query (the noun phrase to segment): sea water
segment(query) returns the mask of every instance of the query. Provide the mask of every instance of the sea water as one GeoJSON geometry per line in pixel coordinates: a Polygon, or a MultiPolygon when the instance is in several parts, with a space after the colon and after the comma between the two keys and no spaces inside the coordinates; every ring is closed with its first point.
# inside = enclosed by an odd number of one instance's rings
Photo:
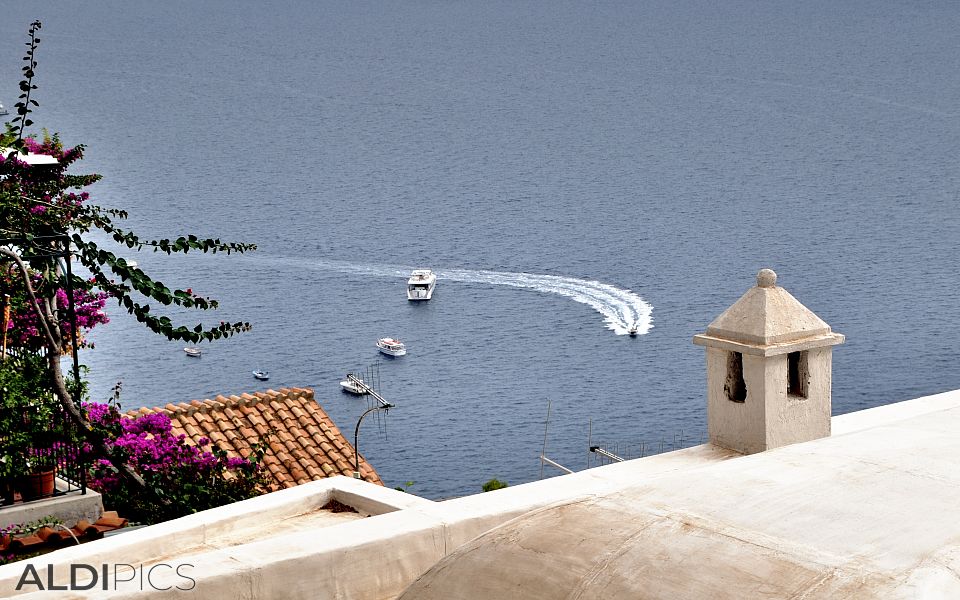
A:
{"type": "Polygon", "coordinates": [[[129,254],[164,283],[219,298],[222,307],[211,314],[175,312],[184,323],[250,320],[253,332],[204,346],[203,359],[192,359],[109,304],[112,323],[93,332],[96,349],[83,351],[92,398],[102,400],[122,380],[121,404],[130,408],[289,386],[308,387],[350,440],[366,400],[341,393],[338,384],[347,371],[379,370],[378,389],[396,408],[363,422],[359,447],[390,487],[412,481],[411,492],[436,498],[476,492],[492,476],[516,484],[541,477],[540,452],[576,471],[591,465],[588,443],[648,452],[679,438],[698,441],[706,424],[704,351],[690,340],[746,290],[762,266],[777,270],[782,285],[848,339],[834,354],[833,412],[842,413],[960,387],[956,340],[960,338],[960,191],[960,72],[955,63],[960,6],[954,2],[732,0],[728,2],[435,1],[289,2],[129,2],[6,3],[0,21],[0,102],[14,104],[26,28],[41,18],[36,122],[88,147],[83,167],[105,175],[91,190],[95,203],[130,210],[130,227],[149,239],[188,233],[259,244],[257,252],[242,256],[129,254]],[[439,279],[431,302],[407,302],[404,282],[412,268],[432,268],[439,279]],[[402,338],[410,354],[393,360],[377,355],[375,340],[386,335],[402,338]],[[252,379],[255,368],[271,371],[269,383],[252,379]]]}

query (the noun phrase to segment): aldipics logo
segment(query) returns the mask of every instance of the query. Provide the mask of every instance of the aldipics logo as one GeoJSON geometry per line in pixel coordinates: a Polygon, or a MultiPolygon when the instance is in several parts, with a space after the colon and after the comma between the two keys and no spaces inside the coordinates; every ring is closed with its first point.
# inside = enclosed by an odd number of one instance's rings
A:
{"type": "Polygon", "coordinates": [[[26,564],[16,587],[16,591],[80,591],[97,589],[104,590],[130,589],[135,586],[140,590],[152,590],[165,591],[175,588],[181,591],[190,591],[196,587],[196,581],[186,573],[195,566],[187,563],[174,565],[161,563],[150,565],[132,565],[123,563],[95,565],[80,563],[71,563],[69,567],[69,583],[54,583],[65,579],[62,575],[66,565],[56,569],[52,564],[46,565],[45,578],[34,564],[26,564]]]}

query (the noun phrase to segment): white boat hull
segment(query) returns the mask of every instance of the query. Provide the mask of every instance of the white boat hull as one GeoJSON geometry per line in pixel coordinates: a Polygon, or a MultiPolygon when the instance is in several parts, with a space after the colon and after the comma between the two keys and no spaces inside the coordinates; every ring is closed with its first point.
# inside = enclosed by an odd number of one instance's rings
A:
{"type": "Polygon", "coordinates": [[[413,272],[407,283],[407,294],[408,300],[415,301],[421,301],[430,300],[434,291],[436,284],[436,276],[428,269],[418,269],[413,272]]]}
{"type": "Polygon", "coordinates": [[[376,345],[380,352],[386,355],[393,356],[402,356],[407,353],[405,345],[401,341],[394,338],[382,338],[378,340],[376,345]]]}
{"type": "Polygon", "coordinates": [[[407,353],[406,349],[400,349],[398,350],[385,348],[383,347],[379,347],[380,352],[387,355],[392,356],[403,356],[407,353]]]}
{"type": "Polygon", "coordinates": [[[407,293],[408,300],[413,301],[422,301],[431,300],[434,289],[433,287],[430,287],[425,290],[417,290],[408,288],[407,293]]]}
{"type": "Polygon", "coordinates": [[[355,382],[348,380],[343,380],[345,381],[340,381],[340,385],[343,391],[351,394],[358,395],[365,395],[369,393],[365,389],[361,389],[355,382]]]}

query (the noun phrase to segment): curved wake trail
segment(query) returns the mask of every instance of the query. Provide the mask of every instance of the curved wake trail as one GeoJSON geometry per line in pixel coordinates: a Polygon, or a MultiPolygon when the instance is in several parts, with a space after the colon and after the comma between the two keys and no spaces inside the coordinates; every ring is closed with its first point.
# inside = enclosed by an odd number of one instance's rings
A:
{"type": "MultiPolygon", "coordinates": [[[[478,270],[455,269],[435,270],[439,282],[443,280],[494,285],[502,285],[560,295],[591,307],[602,315],[608,329],[619,335],[626,335],[633,324],[637,325],[637,334],[647,334],[652,327],[652,306],[636,293],[601,282],[562,276],[478,270]]],[[[412,268],[380,265],[366,265],[322,260],[318,261],[303,261],[305,265],[320,270],[330,270],[342,273],[370,276],[407,278],[412,268]]]]}
{"type": "Polygon", "coordinates": [[[438,281],[442,279],[473,283],[483,283],[529,289],[543,293],[551,293],[563,296],[591,307],[604,316],[604,320],[608,328],[618,335],[626,335],[633,324],[637,324],[637,334],[646,334],[652,327],[652,306],[633,292],[600,282],[561,276],[476,270],[455,270],[437,270],[438,281]]]}

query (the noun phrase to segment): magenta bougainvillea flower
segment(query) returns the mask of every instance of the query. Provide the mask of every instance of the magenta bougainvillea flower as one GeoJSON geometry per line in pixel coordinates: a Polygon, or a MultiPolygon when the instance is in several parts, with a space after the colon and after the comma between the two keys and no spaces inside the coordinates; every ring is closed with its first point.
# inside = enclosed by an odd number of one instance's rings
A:
{"type": "MultiPolygon", "coordinates": [[[[213,446],[208,438],[201,438],[193,445],[183,434],[174,435],[169,417],[161,413],[152,413],[132,418],[121,415],[115,406],[101,403],[84,403],[88,418],[93,425],[111,433],[107,437],[109,446],[123,455],[127,463],[150,483],[169,496],[170,505],[160,511],[163,518],[170,518],[254,496],[259,493],[265,479],[258,462],[261,454],[255,451],[249,458],[231,457],[213,446]]],[[[94,457],[88,485],[104,494],[108,502],[115,500],[130,503],[122,508],[143,520],[158,520],[144,507],[130,499],[131,492],[110,462],[101,457],[94,457]]]]}

